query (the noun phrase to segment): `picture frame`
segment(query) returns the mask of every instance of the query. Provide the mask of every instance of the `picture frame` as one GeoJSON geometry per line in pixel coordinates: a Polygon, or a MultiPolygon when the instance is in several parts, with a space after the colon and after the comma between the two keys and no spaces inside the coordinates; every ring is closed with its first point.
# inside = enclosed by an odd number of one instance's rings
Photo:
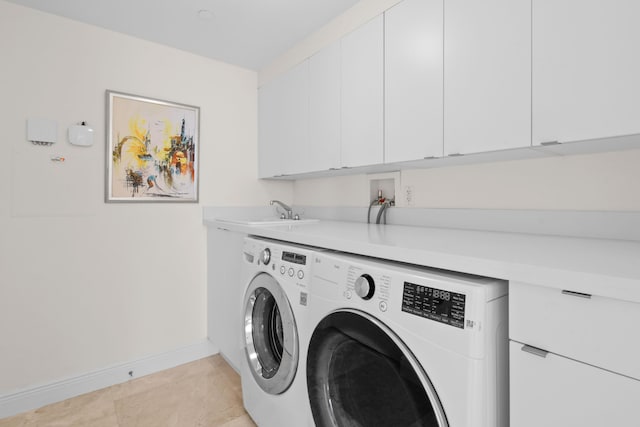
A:
{"type": "Polygon", "coordinates": [[[108,90],[106,90],[106,125],[107,141],[105,202],[134,202],[147,203],[168,202],[197,203],[199,199],[199,107],[108,90]]]}

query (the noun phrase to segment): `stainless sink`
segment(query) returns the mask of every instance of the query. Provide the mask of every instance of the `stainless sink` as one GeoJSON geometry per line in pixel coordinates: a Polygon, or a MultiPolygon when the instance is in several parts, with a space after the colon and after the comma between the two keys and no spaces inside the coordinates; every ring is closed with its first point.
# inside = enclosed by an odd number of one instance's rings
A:
{"type": "Polygon", "coordinates": [[[241,219],[219,218],[216,219],[217,221],[231,223],[253,226],[285,225],[289,225],[306,224],[317,222],[320,220],[316,219],[300,219],[296,220],[292,219],[284,219],[276,218],[270,217],[272,218],[250,219],[241,219]]]}

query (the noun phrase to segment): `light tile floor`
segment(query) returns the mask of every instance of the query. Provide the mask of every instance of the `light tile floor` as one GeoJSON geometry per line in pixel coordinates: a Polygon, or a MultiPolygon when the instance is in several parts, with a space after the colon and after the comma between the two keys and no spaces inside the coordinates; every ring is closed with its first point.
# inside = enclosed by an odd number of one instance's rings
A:
{"type": "Polygon", "coordinates": [[[22,414],[0,420],[0,427],[256,427],[243,408],[240,377],[218,354],[210,357],[103,389],[50,405],[22,414]]]}

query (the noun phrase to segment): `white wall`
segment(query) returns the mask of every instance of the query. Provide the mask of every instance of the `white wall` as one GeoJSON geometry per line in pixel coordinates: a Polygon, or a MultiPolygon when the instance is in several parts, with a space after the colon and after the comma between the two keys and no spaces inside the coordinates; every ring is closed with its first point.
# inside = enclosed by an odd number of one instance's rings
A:
{"type": "Polygon", "coordinates": [[[292,200],[292,183],[263,183],[256,180],[257,73],[26,8],[0,0],[0,113],[2,128],[0,175],[0,396],[170,350],[202,340],[206,337],[206,231],[202,223],[202,205],[235,206],[265,205],[270,198],[292,200]],[[105,93],[108,89],[200,106],[201,110],[200,204],[104,204],[105,140],[105,93]],[[36,147],[26,141],[26,118],[44,117],[58,121],[58,143],[51,147],[36,147]],[[84,120],[95,129],[96,143],[92,148],[75,147],[66,142],[67,127],[84,120]],[[65,163],[52,163],[50,156],[65,156],[65,163]]]}
{"type": "MultiPolygon", "coordinates": [[[[640,211],[640,150],[523,160],[418,170],[402,170],[399,190],[410,185],[413,195],[413,207],[422,208],[540,209],[547,210],[640,211]]],[[[296,45],[259,73],[259,84],[265,83],[395,4],[399,0],[363,0],[318,31],[296,45]]],[[[300,206],[368,206],[370,190],[368,177],[364,175],[295,181],[294,202],[300,206]]],[[[398,196],[398,206],[406,206],[405,200],[398,196]]]]}
{"type": "MultiPolygon", "coordinates": [[[[569,210],[588,211],[640,211],[640,150],[623,151],[510,161],[438,168],[400,171],[400,183],[396,186],[400,193],[396,198],[398,207],[433,208],[569,210]],[[404,197],[405,187],[411,187],[413,205],[408,205],[404,197]]],[[[367,206],[370,201],[370,185],[368,175],[357,175],[340,177],[295,181],[295,204],[303,206],[367,206]]]]}
{"type": "Polygon", "coordinates": [[[401,1],[402,0],[361,0],[345,12],[311,35],[298,43],[276,60],[259,72],[259,85],[264,84],[283,72],[293,67],[324,47],[339,39],[344,35],[354,30],[374,17],[401,1]]]}

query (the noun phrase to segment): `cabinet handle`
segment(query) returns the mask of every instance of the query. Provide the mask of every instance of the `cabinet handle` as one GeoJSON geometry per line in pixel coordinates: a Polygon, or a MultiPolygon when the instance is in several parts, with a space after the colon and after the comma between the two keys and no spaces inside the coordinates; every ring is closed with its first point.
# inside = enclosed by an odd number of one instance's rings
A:
{"type": "Polygon", "coordinates": [[[539,357],[546,358],[546,357],[549,352],[532,346],[526,345],[522,345],[524,346],[520,349],[523,351],[534,355],[539,357]]]}
{"type": "Polygon", "coordinates": [[[549,141],[541,142],[540,145],[545,146],[553,145],[557,145],[562,144],[559,141],[555,140],[553,141],[549,141]]]}
{"type": "Polygon", "coordinates": [[[447,155],[450,157],[455,157],[462,156],[465,154],[461,153],[452,153],[447,155]]]}
{"type": "Polygon", "coordinates": [[[571,296],[588,299],[591,299],[592,295],[590,294],[578,292],[567,290],[562,290],[562,294],[566,295],[571,296]]]}

